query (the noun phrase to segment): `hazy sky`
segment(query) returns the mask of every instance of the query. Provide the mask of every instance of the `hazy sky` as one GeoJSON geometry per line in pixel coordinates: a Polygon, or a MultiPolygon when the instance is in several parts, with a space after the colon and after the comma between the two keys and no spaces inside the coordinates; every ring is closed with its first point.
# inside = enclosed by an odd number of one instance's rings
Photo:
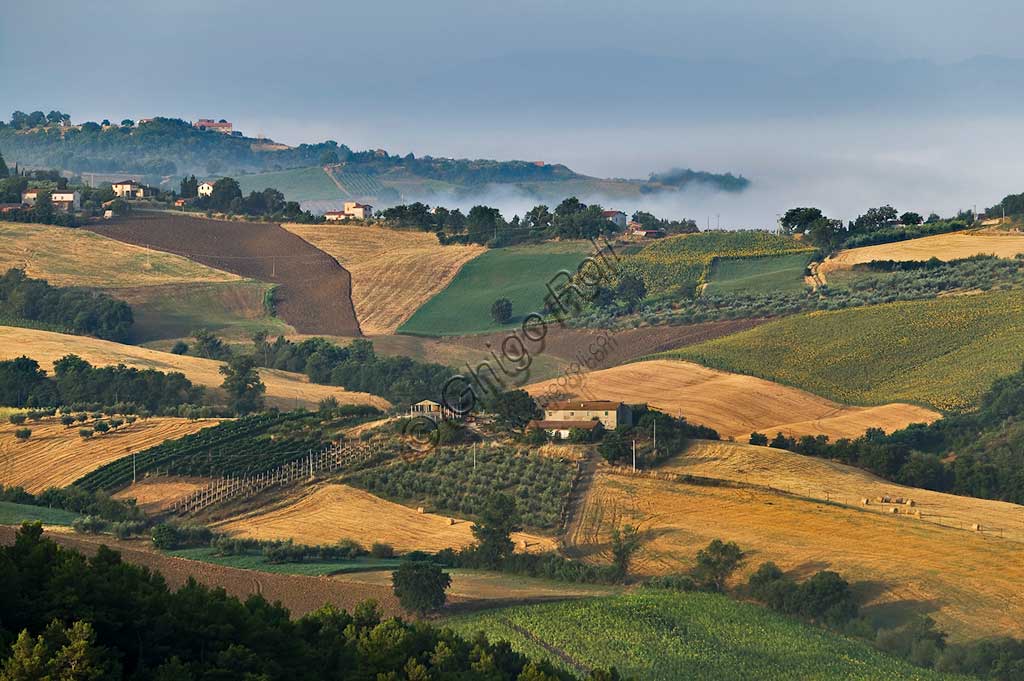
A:
{"type": "Polygon", "coordinates": [[[344,2],[207,0],[118,3],[6,0],[0,30],[0,111],[60,108],[79,120],[160,115],[227,118],[248,134],[262,133],[288,143],[333,139],[357,149],[382,146],[392,152],[458,156],[539,159],[566,163],[578,171],[596,175],[640,177],[674,165],[742,173],[755,182],[749,197],[689,197],[673,210],[727,214],[733,222],[763,220],[792,201],[814,202],[838,214],[858,212],[865,202],[900,201],[908,208],[943,211],[993,202],[1010,191],[1024,191],[1024,174],[1010,158],[1024,151],[1017,122],[1024,111],[1024,3],[1009,1],[892,0],[753,2],[730,0],[615,2],[596,0],[505,2],[466,0],[344,2]]]}

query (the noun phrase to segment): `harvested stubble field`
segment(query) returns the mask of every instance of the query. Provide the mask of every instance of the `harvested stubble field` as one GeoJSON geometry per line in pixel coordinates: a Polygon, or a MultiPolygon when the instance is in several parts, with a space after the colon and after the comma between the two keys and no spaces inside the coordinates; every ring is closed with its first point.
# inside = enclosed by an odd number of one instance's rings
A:
{"type": "Polygon", "coordinates": [[[276,312],[299,332],[359,336],[360,331],[351,300],[351,277],[332,257],[276,224],[212,220],[190,216],[155,213],[112,220],[89,227],[92,231],[117,240],[184,256],[195,261],[249,278],[279,284],[275,297],[276,312]]]}
{"type": "MultiPolygon", "coordinates": [[[[10,359],[25,355],[37,360],[45,370],[51,371],[53,362],[68,354],[75,354],[96,366],[123,364],[144,369],[154,369],[166,372],[181,372],[194,383],[217,391],[225,378],[218,372],[222,362],[195,357],[179,355],[82,336],[69,335],[30,329],[0,326],[0,360],[10,359]]],[[[316,408],[320,400],[333,395],[341,404],[369,404],[386,409],[391,405],[382,398],[368,393],[348,392],[341,388],[310,383],[305,375],[269,369],[260,369],[260,374],[266,386],[265,398],[268,405],[290,410],[300,406],[316,408]]]]}
{"type": "Polygon", "coordinates": [[[868,427],[879,427],[889,432],[913,423],[930,422],[941,416],[936,412],[910,404],[889,404],[876,407],[856,407],[839,404],[807,392],[754,377],[720,371],[689,362],[670,360],[650,360],[583,374],[572,382],[553,380],[527,386],[528,393],[541,398],[559,393],[586,399],[613,399],[631,403],[646,403],[660,410],[715,429],[721,436],[746,439],[752,432],[783,433],[792,436],[826,434],[832,439],[860,436],[868,427]]]}
{"type": "Polygon", "coordinates": [[[0,222],[0,272],[15,267],[25,268],[28,276],[45,279],[54,286],[80,286],[100,288],[137,287],[179,283],[218,282],[239,282],[242,278],[234,274],[203,265],[180,256],[151,250],[105,237],[86,230],[34,224],[0,222]]]}
{"type": "Polygon", "coordinates": [[[771,322],[750,330],[661,355],[667,357],[690,360],[727,371],[736,371],[801,388],[834,400],[854,404],[881,404],[898,400],[930,405],[944,411],[966,411],[977,407],[981,397],[996,379],[1019,370],[1024,352],[1024,291],[1012,290],[799,314],[771,322]]]}
{"type": "Polygon", "coordinates": [[[907,261],[926,261],[933,257],[944,261],[966,258],[976,255],[993,255],[1003,258],[1011,258],[1020,253],[1024,253],[1024,234],[992,231],[949,233],[891,243],[868,246],[840,251],[836,256],[826,259],[818,269],[819,274],[825,276],[835,270],[849,268],[856,264],[882,260],[907,261]]]}
{"type": "Polygon", "coordinates": [[[115,499],[134,499],[139,507],[147,514],[157,514],[169,509],[174,501],[207,485],[211,479],[194,477],[153,477],[143,479],[123,489],[112,495],[115,499]]]}
{"type": "Polygon", "coordinates": [[[601,470],[581,508],[578,529],[566,540],[576,553],[606,561],[611,529],[628,522],[648,530],[649,539],[636,563],[640,574],[672,573],[690,568],[696,552],[715,538],[735,541],[748,555],[734,581],[741,582],[764,561],[773,561],[802,579],[819,570],[832,569],[844,575],[868,600],[867,613],[895,623],[910,613],[928,614],[957,640],[998,635],[1024,636],[1024,544],[994,535],[944,527],[907,516],[886,516],[855,508],[804,499],[751,488],[687,484],[642,476],[633,476],[601,470]]]}
{"type": "Polygon", "coordinates": [[[33,430],[30,439],[23,442],[15,439],[13,432],[18,427],[8,423],[0,423],[0,484],[21,486],[31,493],[37,493],[49,487],[65,487],[93,470],[129,454],[195,432],[220,421],[212,419],[151,418],[124,425],[116,430],[85,440],[78,435],[79,427],[90,427],[92,420],[66,428],[54,416],[35,422],[28,421],[25,425],[33,430]]]}
{"type": "Polygon", "coordinates": [[[697,440],[686,451],[659,466],[657,470],[730,481],[771,488],[804,497],[854,506],[868,511],[892,515],[894,507],[902,515],[915,516],[918,511],[922,521],[959,529],[970,529],[975,524],[980,524],[983,531],[1024,544],[1024,506],[1005,502],[967,497],[904,486],[880,478],[866,471],[833,461],[797,454],[790,451],[739,443],[697,440]],[[885,496],[913,500],[914,506],[883,503],[878,500],[885,496]],[[863,498],[870,500],[866,506],[861,504],[863,498]]]}
{"type": "MultiPolygon", "coordinates": [[[[318,577],[269,573],[229,567],[169,556],[155,551],[148,540],[121,541],[109,536],[90,536],[65,533],[47,532],[45,536],[62,545],[91,555],[104,544],[120,552],[124,561],[161,572],[172,589],[181,588],[190,577],[207,586],[223,588],[228,594],[244,600],[250,595],[259,594],[271,602],[280,601],[295,618],[320,608],[329,603],[351,612],[359,603],[368,599],[376,600],[385,616],[399,616],[403,613],[391,589],[377,588],[370,585],[361,585],[357,588],[327,577],[318,577]]],[[[11,544],[14,540],[16,527],[0,527],[0,543],[11,544]]]]}
{"type": "Polygon", "coordinates": [[[391,334],[421,306],[450,283],[464,264],[485,251],[485,247],[474,245],[459,245],[441,246],[434,234],[415,231],[359,226],[284,224],[285,228],[333,257],[350,272],[352,279],[352,299],[362,332],[368,335],[391,334]]]}
{"type": "MultiPolygon", "coordinates": [[[[333,544],[344,538],[353,539],[368,547],[375,542],[387,543],[399,551],[423,550],[436,551],[449,547],[458,548],[474,543],[469,521],[456,519],[452,525],[447,517],[428,513],[419,513],[414,509],[391,502],[350,486],[338,484],[326,484],[317,487],[304,489],[274,508],[264,508],[217,524],[215,529],[239,536],[264,540],[291,538],[302,544],[333,544]]],[[[547,537],[518,533],[512,536],[519,548],[525,541],[530,551],[554,549],[555,542],[547,537]]]]}

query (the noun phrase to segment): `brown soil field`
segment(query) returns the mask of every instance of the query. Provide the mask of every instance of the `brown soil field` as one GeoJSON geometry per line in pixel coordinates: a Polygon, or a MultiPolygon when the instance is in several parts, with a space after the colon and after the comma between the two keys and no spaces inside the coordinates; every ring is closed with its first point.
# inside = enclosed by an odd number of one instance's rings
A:
{"type": "Polygon", "coordinates": [[[486,250],[483,246],[469,245],[440,246],[435,234],[370,226],[284,224],[285,228],[333,257],[352,274],[352,299],[361,330],[368,335],[391,334],[424,303],[447,286],[464,264],[486,250]]]}
{"type": "Polygon", "coordinates": [[[30,439],[23,442],[15,439],[13,431],[18,427],[5,422],[0,425],[0,484],[24,486],[30,493],[37,493],[49,487],[65,487],[95,469],[130,453],[140,451],[159,444],[165,440],[181,437],[218,423],[217,419],[192,420],[175,418],[151,418],[124,425],[119,429],[85,440],[78,435],[79,427],[88,427],[91,421],[68,428],[60,424],[57,418],[51,417],[25,424],[33,431],[30,439]]]}
{"type": "Polygon", "coordinates": [[[924,521],[958,529],[969,529],[975,524],[980,524],[983,532],[1024,543],[1024,506],[1006,502],[974,498],[909,487],[887,481],[863,470],[837,462],[798,454],[784,450],[738,443],[702,441],[694,441],[686,451],[659,466],[657,470],[725,480],[771,488],[807,498],[833,502],[891,516],[895,507],[899,513],[924,521]],[[878,500],[884,496],[913,500],[914,506],[883,503],[878,500]],[[870,501],[866,506],[861,503],[866,498],[870,501]]]}
{"type": "Polygon", "coordinates": [[[155,477],[141,480],[119,491],[112,496],[116,499],[134,499],[139,507],[149,515],[157,514],[169,509],[174,501],[205,486],[211,481],[207,478],[191,477],[155,477]]]}
{"type": "Polygon", "coordinates": [[[969,231],[943,234],[891,243],[862,247],[840,251],[836,256],[826,259],[818,269],[819,276],[825,277],[833,270],[848,268],[855,264],[881,260],[909,261],[913,260],[924,261],[933,257],[946,261],[984,254],[1005,258],[1011,258],[1020,253],[1024,253],[1024,234],[993,231],[969,231]]]}
{"type": "Polygon", "coordinates": [[[303,239],[274,224],[267,223],[220,221],[182,215],[150,213],[112,220],[88,226],[95,232],[117,240],[183,256],[197,262],[243,276],[279,285],[275,297],[277,313],[300,332],[358,336],[360,329],[352,304],[350,275],[336,260],[303,239]]]}
{"type": "MultiPolygon", "coordinates": [[[[0,326],[0,359],[10,359],[23,355],[36,359],[45,370],[52,371],[52,362],[68,354],[75,354],[97,366],[123,364],[143,369],[150,368],[166,372],[182,372],[194,383],[218,390],[224,379],[219,372],[222,362],[189,356],[183,356],[140,347],[120,344],[84,336],[69,335],[31,329],[0,326]]],[[[316,408],[321,399],[332,395],[342,404],[370,404],[383,408],[391,406],[383,398],[365,393],[349,392],[341,388],[310,383],[304,375],[269,369],[261,369],[260,374],[266,386],[266,403],[286,410],[300,406],[316,408]]]]}
{"type": "MultiPolygon", "coordinates": [[[[364,584],[355,586],[327,577],[315,577],[261,572],[221,566],[164,555],[156,552],[146,540],[121,541],[109,536],[99,537],[47,531],[45,536],[61,545],[91,555],[104,544],[120,552],[124,561],[159,571],[172,589],[181,588],[190,576],[206,586],[224,588],[227,593],[243,600],[252,594],[260,594],[270,602],[279,602],[290,610],[294,618],[323,607],[327,602],[351,612],[359,603],[368,599],[376,600],[385,616],[401,616],[403,613],[391,589],[364,584]]],[[[16,528],[0,526],[0,544],[13,544],[16,528]]]]}
{"type": "Polygon", "coordinates": [[[28,276],[45,279],[55,286],[81,286],[101,288],[150,286],[174,283],[233,282],[242,280],[236,274],[208,267],[180,256],[151,250],[105,237],[86,230],[34,224],[0,222],[0,272],[15,267],[25,268],[28,276]]]}
{"type": "Polygon", "coordinates": [[[581,374],[568,381],[557,379],[530,385],[526,390],[539,399],[559,394],[586,399],[608,399],[634,403],[647,403],[656,408],[717,430],[721,436],[745,440],[753,432],[771,433],[782,432],[791,436],[826,434],[833,439],[859,436],[869,427],[879,427],[889,432],[913,423],[934,421],[940,417],[939,413],[917,406],[898,403],[872,407],[859,407],[842,405],[805,391],[749,376],[710,369],[694,363],[674,360],[649,360],[581,374]]]}
{"type": "Polygon", "coordinates": [[[745,580],[762,562],[771,561],[802,579],[823,568],[838,571],[867,599],[866,611],[894,621],[913,613],[928,614],[956,640],[998,635],[1024,636],[1024,545],[998,536],[944,527],[904,515],[888,515],[756,489],[687,484],[648,477],[618,474],[602,469],[585,501],[577,529],[567,540],[577,553],[606,562],[611,529],[627,522],[644,528],[648,539],[635,565],[640,574],[663,574],[691,568],[696,552],[716,538],[736,542],[747,554],[744,565],[734,578],[735,585],[745,580]]]}
{"type": "MultiPolygon", "coordinates": [[[[610,368],[649,355],[675,349],[747,330],[771,320],[767,319],[744,319],[706,322],[680,326],[659,326],[613,331],[563,328],[553,323],[548,326],[543,338],[535,342],[525,338],[520,331],[517,335],[533,358],[553,357],[561,360],[562,370],[571,369],[571,363],[587,364],[590,370],[610,368]]],[[[502,344],[511,332],[459,337],[446,340],[483,351],[493,349],[501,356],[502,344]]],[[[531,366],[531,375],[536,375],[531,366]]]]}
{"type": "MultiPolygon", "coordinates": [[[[414,509],[382,499],[362,490],[339,484],[325,484],[302,490],[276,507],[263,509],[216,524],[216,529],[243,537],[262,539],[291,539],[304,544],[333,544],[344,538],[353,539],[368,547],[375,542],[389,543],[399,552],[415,550],[436,551],[450,547],[459,548],[473,543],[469,521],[456,519],[451,525],[447,517],[430,513],[419,513],[414,509]]],[[[525,541],[529,550],[549,550],[555,548],[555,541],[549,538],[517,532],[513,537],[520,549],[525,541]]]]}

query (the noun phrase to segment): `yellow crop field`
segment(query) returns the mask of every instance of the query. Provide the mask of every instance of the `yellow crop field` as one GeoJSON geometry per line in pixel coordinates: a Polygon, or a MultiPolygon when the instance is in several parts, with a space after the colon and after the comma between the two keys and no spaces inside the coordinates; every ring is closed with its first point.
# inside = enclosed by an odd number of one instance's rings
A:
{"type": "MultiPolygon", "coordinates": [[[[181,372],[194,383],[218,390],[224,378],[219,372],[221,362],[196,357],[179,355],[91,338],[30,329],[0,326],[0,360],[12,359],[24,354],[36,360],[49,372],[54,361],[68,354],[75,354],[97,366],[123,364],[143,369],[154,369],[166,372],[181,372]]],[[[313,384],[304,375],[269,369],[260,369],[260,374],[266,386],[265,398],[268,405],[292,410],[297,407],[316,408],[320,400],[333,396],[342,404],[369,404],[386,409],[391,405],[383,398],[366,393],[350,392],[338,387],[313,384]]]]}
{"type": "Polygon", "coordinates": [[[133,452],[137,452],[159,444],[168,439],[175,439],[218,423],[216,419],[151,418],[124,425],[113,431],[87,439],[81,438],[78,433],[80,427],[88,427],[92,421],[66,428],[53,416],[36,422],[28,421],[25,426],[32,430],[32,436],[26,441],[15,440],[13,432],[16,427],[8,423],[0,423],[0,484],[8,486],[23,486],[28,492],[37,493],[49,487],[67,486],[93,470],[133,452]]]}
{"type": "Polygon", "coordinates": [[[990,533],[945,527],[905,515],[886,515],[749,488],[699,486],[647,477],[622,475],[600,470],[582,506],[576,530],[567,540],[576,553],[603,562],[612,528],[627,522],[649,530],[649,540],[636,561],[638,573],[659,574],[688,570],[697,551],[716,538],[734,541],[747,552],[747,559],[734,581],[744,581],[761,562],[771,561],[803,578],[823,568],[837,571],[870,596],[869,606],[896,606],[932,617],[957,640],[999,635],[1024,636],[1024,544],[990,533]]]}
{"type": "Polygon", "coordinates": [[[714,428],[721,436],[745,439],[753,432],[775,433],[779,431],[792,436],[826,434],[832,439],[860,436],[868,427],[879,427],[889,432],[917,422],[931,422],[940,416],[937,412],[908,404],[889,404],[868,408],[843,405],[805,391],[749,376],[711,369],[694,363],[674,360],[650,360],[583,374],[579,381],[563,389],[558,379],[530,385],[525,389],[542,402],[548,397],[558,394],[586,399],[609,399],[633,403],[646,403],[667,413],[685,417],[689,422],[714,428]]]}
{"type": "MultiPolygon", "coordinates": [[[[469,521],[457,519],[451,525],[447,517],[430,513],[419,513],[414,509],[382,499],[362,490],[339,484],[327,484],[302,491],[276,508],[265,508],[216,524],[217,530],[241,536],[262,539],[291,539],[304,544],[333,544],[344,538],[354,539],[368,547],[375,542],[389,543],[398,551],[422,550],[435,551],[450,547],[459,548],[473,543],[469,521]]],[[[554,539],[517,532],[512,536],[520,550],[526,542],[526,550],[549,550],[555,547],[554,539]]]]}
{"type": "Polygon", "coordinates": [[[840,251],[836,256],[826,259],[818,268],[819,275],[827,276],[829,272],[850,267],[855,264],[881,260],[908,261],[924,261],[933,257],[945,261],[965,258],[977,255],[993,255],[1003,258],[1010,258],[1024,252],[1024,234],[992,231],[975,232],[971,231],[948,233],[891,243],[868,246],[840,251]]]}
{"type": "Polygon", "coordinates": [[[211,480],[203,478],[161,477],[143,479],[113,494],[114,499],[134,499],[139,507],[148,514],[155,514],[168,510],[173,502],[179,498],[196,491],[207,485],[211,480]]]}
{"type": "Polygon", "coordinates": [[[25,268],[28,276],[45,279],[55,286],[82,286],[100,288],[133,287],[163,284],[207,282],[242,282],[239,276],[199,264],[183,257],[151,250],[104,237],[88,230],[22,223],[0,222],[0,272],[15,267],[25,268]]]}
{"type": "Polygon", "coordinates": [[[422,305],[449,284],[463,265],[485,251],[485,247],[474,245],[459,245],[441,246],[432,233],[397,230],[380,227],[286,224],[284,227],[335,258],[351,274],[353,304],[363,333],[367,335],[390,335],[422,305]]]}

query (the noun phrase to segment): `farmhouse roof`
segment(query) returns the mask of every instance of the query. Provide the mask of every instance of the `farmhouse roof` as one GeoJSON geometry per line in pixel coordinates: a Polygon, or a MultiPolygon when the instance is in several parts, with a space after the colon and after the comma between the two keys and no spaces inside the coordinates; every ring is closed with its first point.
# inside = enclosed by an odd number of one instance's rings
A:
{"type": "Polygon", "coordinates": [[[427,399],[414,403],[418,406],[441,406],[440,403],[427,399]]]}
{"type": "Polygon", "coordinates": [[[616,210],[606,210],[601,213],[602,217],[612,217],[616,215],[625,215],[624,211],[616,210]]]}
{"type": "Polygon", "coordinates": [[[596,411],[615,410],[619,408],[623,403],[607,400],[594,400],[590,401],[570,400],[564,400],[546,404],[544,408],[548,410],[567,410],[596,411]]]}
{"type": "Polygon", "coordinates": [[[121,185],[137,185],[141,184],[132,179],[128,179],[130,180],[125,180],[112,183],[112,185],[118,186],[121,185]]]}
{"type": "Polygon", "coordinates": [[[541,420],[532,420],[527,424],[527,428],[554,429],[562,430],[567,429],[572,429],[591,430],[601,425],[599,421],[595,420],[585,421],[542,420],[541,420]]]}

